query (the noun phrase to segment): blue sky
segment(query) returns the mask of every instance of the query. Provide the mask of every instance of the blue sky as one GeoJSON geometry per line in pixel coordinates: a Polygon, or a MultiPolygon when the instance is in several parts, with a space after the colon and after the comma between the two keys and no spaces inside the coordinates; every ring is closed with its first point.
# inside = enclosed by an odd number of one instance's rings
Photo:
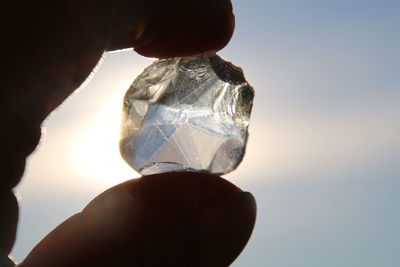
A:
{"type": "MultiPolygon", "coordinates": [[[[247,155],[239,169],[227,176],[229,180],[254,194],[258,203],[258,218],[254,234],[248,246],[233,266],[312,267],[399,266],[400,220],[400,119],[400,35],[400,1],[358,1],[352,0],[322,1],[286,1],[236,0],[234,4],[237,17],[237,29],[231,42],[220,54],[243,68],[247,78],[256,91],[247,155]]],[[[12,255],[20,261],[38,240],[64,219],[83,208],[88,201],[103,190],[135,175],[118,157],[117,140],[120,105],[123,94],[131,82],[151,60],[142,58],[129,50],[106,55],[100,68],[89,82],[69,99],[45,123],[45,135],[38,149],[30,159],[24,179],[17,191],[20,197],[21,215],[17,242],[12,255]],[[38,189],[38,184],[46,184],[47,188],[38,189]]]]}

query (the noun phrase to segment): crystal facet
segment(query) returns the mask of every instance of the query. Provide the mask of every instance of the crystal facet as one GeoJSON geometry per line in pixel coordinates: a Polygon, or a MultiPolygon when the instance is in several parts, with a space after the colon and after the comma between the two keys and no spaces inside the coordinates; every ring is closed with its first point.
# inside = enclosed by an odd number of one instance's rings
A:
{"type": "Polygon", "coordinates": [[[189,57],[158,60],[148,67],[136,78],[127,92],[124,99],[122,129],[120,147],[122,156],[132,167],[143,175],[173,171],[201,171],[219,174],[227,173],[235,169],[241,161],[244,155],[248,135],[247,131],[254,93],[253,89],[246,81],[241,69],[215,55],[189,57]]]}

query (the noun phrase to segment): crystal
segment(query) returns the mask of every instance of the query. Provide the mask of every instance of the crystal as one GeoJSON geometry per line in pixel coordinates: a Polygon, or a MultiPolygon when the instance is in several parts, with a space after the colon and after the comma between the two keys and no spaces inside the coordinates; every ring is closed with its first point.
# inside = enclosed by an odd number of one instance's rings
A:
{"type": "Polygon", "coordinates": [[[157,60],[143,71],[133,82],[125,96],[123,106],[123,115],[120,148],[121,154],[130,166],[143,175],[175,171],[193,171],[225,174],[235,169],[243,158],[248,137],[248,127],[254,92],[253,88],[246,82],[242,70],[231,63],[214,54],[205,54],[196,56],[157,60]]]}

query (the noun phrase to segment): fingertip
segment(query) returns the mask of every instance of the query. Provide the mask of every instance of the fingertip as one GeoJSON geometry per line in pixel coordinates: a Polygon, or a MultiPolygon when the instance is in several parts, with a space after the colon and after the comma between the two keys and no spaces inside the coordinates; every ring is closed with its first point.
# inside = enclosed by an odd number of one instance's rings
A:
{"type": "Polygon", "coordinates": [[[146,176],[138,179],[138,184],[144,192],[151,191],[155,194],[155,198],[159,197],[163,197],[164,194],[169,194],[173,192],[181,194],[190,194],[180,197],[189,197],[189,199],[194,199],[196,198],[202,201],[209,199],[227,195],[238,192],[242,192],[242,190],[225,179],[215,174],[196,172],[170,172],[168,173],[164,173],[146,176]],[[158,194],[154,193],[158,192],[158,194]]]}
{"type": "Polygon", "coordinates": [[[233,34],[235,23],[235,19],[230,1],[207,1],[199,5],[182,5],[177,8],[174,14],[169,14],[169,16],[162,17],[159,24],[163,24],[163,30],[151,41],[143,45],[135,47],[134,50],[140,54],[147,57],[165,58],[192,55],[210,51],[219,51],[228,44],[233,34]]]}
{"type": "Polygon", "coordinates": [[[209,203],[199,215],[199,245],[202,249],[202,257],[200,257],[201,262],[200,266],[229,266],[239,255],[246,245],[252,233],[255,224],[256,214],[256,201],[250,192],[241,192],[227,197],[214,202],[209,203]]]}
{"type": "Polygon", "coordinates": [[[243,191],[228,181],[216,175],[204,173],[182,172],[153,175],[131,180],[107,190],[96,198],[80,213],[67,220],[45,238],[30,254],[21,266],[170,266],[226,266],[234,260],[244,247],[253,229],[255,217],[255,200],[251,194],[243,191]]]}

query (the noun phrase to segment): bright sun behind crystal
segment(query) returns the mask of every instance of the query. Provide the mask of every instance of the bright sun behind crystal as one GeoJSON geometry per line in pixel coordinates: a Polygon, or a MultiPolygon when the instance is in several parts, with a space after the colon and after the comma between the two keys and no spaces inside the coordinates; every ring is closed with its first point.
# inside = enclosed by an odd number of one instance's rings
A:
{"type": "Polygon", "coordinates": [[[119,147],[121,111],[123,96],[126,90],[126,85],[116,87],[107,98],[97,117],[94,118],[88,125],[84,125],[77,136],[71,153],[73,164],[82,175],[87,178],[96,180],[108,186],[115,185],[122,182],[139,176],[135,171],[126,164],[120,156],[119,147]]]}

